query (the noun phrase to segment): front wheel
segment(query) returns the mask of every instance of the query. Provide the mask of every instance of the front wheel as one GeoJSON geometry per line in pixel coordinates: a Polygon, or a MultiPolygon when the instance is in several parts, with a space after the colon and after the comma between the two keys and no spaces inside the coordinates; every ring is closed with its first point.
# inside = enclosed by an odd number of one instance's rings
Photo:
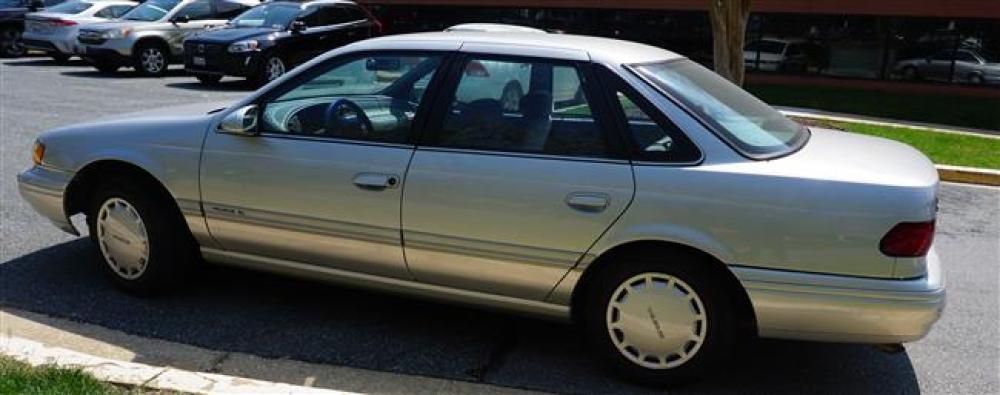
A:
{"type": "Polygon", "coordinates": [[[694,254],[678,252],[665,259],[652,259],[647,256],[635,254],[612,264],[589,290],[588,300],[585,304],[584,323],[588,339],[599,355],[615,370],[633,380],[647,385],[664,386],[682,384],[703,375],[732,352],[735,333],[733,322],[734,311],[730,311],[725,285],[709,268],[710,262],[694,254]]]}
{"type": "Polygon", "coordinates": [[[266,56],[258,74],[253,76],[249,79],[250,83],[255,86],[262,86],[280,77],[286,73],[288,69],[285,61],[279,56],[274,54],[270,54],[266,56]]]}
{"type": "Polygon", "coordinates": [[[171,211],[169,198],[159,196],[151,191],[157,190],[154,185],[129,178],[113,177],[101,185],[93,196],[87,218],[91,240],[95,244],[103,270],[115,284],[126,291],[137,294],[150,294],[166,290],[178,284],[187,270],[198,258],[195,243],[179,214],[171,211]]]}
{"type": "Polygon", "coordinates": [[[141,43],[136,46],[133,58],[133,66],[140,74],[159,77],[165,75],[167,71],[169,62],[169,52],[164,46],[157,43],[141,43]]]}

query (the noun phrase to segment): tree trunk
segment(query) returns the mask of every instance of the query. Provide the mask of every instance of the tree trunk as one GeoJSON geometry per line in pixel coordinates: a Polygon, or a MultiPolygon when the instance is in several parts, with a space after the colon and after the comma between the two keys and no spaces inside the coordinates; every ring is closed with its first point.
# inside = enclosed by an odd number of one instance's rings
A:
{"type": "Polygon", "coordinates": [[[711,22],[713,37],[714,68],[717,73],[735,84],[742,86],[744,79],[744,64],[743,49],[745,45],[745,34],[750,8],[751,0],[708,0],[709,17],[711,22]]]}

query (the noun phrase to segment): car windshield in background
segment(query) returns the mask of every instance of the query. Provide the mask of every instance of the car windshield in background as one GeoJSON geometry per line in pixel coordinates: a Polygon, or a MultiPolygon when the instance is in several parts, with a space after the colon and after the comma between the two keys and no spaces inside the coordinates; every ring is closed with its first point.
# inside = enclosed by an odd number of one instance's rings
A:
{"type": "Polygon", "coordinates": [[[277,29],[282,29],[288,26],[300,12],[300,7],[296,4],[275,4],[266,4],[255,7],[241,14],[228,23],[234,27],[261,27],[277,29]]]}
{"type": "Polygon", "coordinates": [[[78,1],[70,1],[51,7],[47,8],[47,12],[55,13],[70,14],[78,14],[92,7],[92,4],[90,3],[78,1]]]}
{"type": "Polygon", "coordinates": [[[634,65],[634,69],[658,87],[680,102],[719,133],[721,137],[745,155],[760,159],[778,156],[794,151],[809,137],[806,129],[763,102],[709,70],[690,60],[684,59],[650,64],[634,65]]]}
{"type": "Polygon", "coordinates": [[[180,3],[180,0],[149,0],[131,10],[122,16],[122,19],[128,20],[145,21],[155,21],[160,19],[180,3]]]}
{"type": "Polygon", "coordinates": [[[25,7],[27,3],[23,0],[0,0],[0,8],[18,8],[25,7]]]}

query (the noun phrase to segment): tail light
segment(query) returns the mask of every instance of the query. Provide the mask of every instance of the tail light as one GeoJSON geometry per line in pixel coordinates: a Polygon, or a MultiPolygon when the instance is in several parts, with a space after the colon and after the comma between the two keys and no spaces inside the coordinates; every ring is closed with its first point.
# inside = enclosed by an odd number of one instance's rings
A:
{"type": "Polygon", "coordinates": [[[49,22],[48,23],[54,26],[72,26],[77,25],[77,22],[71,20],[57,19],[51,19],[47,21],[49,22]]]}
{"type": "Polygon", "coordinates": [[[920,257],[926,255],[933,241],[935,226],[934,220],[926,222],[908,222],[900,223],[893,227],[882,239],[880,243],[880,249],[883,254],[894,257],[920,257]]]}
{"type": "Polygon", "coordinates": [[[465,71],[465,75],[472,77],[489,77],[490,75],[488,71],[485,66],[481,63],[477,61],[472,61],[466,66],[465,71]]]}

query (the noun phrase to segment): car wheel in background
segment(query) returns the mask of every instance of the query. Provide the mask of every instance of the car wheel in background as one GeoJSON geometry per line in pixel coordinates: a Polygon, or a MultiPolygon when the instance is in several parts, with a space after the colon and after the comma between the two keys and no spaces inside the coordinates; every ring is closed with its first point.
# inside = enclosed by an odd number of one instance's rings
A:
{"type": "Polygon", "coordinates": [[[0,31],[0,56],[5,57],[18,57],[22,56],[27,52],[21,40],[21,31],[14,27],[8,27],[0,31]]]}
{"type": "Polygon", "coordinates": [[[973,73],[969,75],[968,74],[967,81],[971,84],[980,85],[984,83],[985,80],[984,80],[983,76],[977,73],[973,73]]]}
{"type": "Polygon", "coordinates": [[[253,86],[258,87],[266,84],[271,81],[280,77],[288,71],[289,67],[285,60],[281,57],[275,54],[267,54],[264,59],[259,71],[256,75],[251,76],[248,80],[253,86]]]}
{"type": "Polygon", "coordinates": [[[220,75],[198,74],[197,73],[196,77],[200,83],[208,85],[213,85],[219,83],[223,77],[220,75]]]}
{"type": "Polygon", "coordinates": [[[730,304],[725,282],[711,268],[712,263],[693,253],[678,251],[668,257],[628,254],[611,263],[587,289],[588,298],[584,305],[583,320],[588,340],[605,362],[624,376],[646,385],[665,386],[681,384],[699,377],[718,365],[735,350],[734,341],[738,332],[734,320],[735,312],[730,304]]]}
{"type": "Polygon", "coordinates": [[[159,189],[157,185],[130,177],[111,177],[100,185],[93,196],[87,218],[91,240],[95,244],[101,266],[114,283],[126,291],[137,294],[150,294],[167,290],[178,284],[187,270],[199,259],[195,243],[179,214],[170,209],[173,205],[169,197],[153,192],[159,189]]]}
{"type": "Polygon", "coordinates": [[[903,79],[908,80],[917,80],[919,79],[919,75],[915,67],[911,66],[906,66],[902,71],[902,73],[903,79]]]}
{"type": "Polygon", "coordinates": [[[166,74],[169,62],[169,51],[164,45],[153,42],[145,42],[137,45],[133,53],[133,66],[137,72],[144,75],[157,76],[162,76],[166,74]]]}
{"type": "Polygon", "coordinates": [[[69,55],[58,52],[49,52],[48,55],[52,58],[54,62],[60,64],[67,64],[71,56],[69,55]]]}
{"type": "Polygon", "coordinates": [[[502,92],[500,100],[503,111],[516,112],[520,111],[520,106],[519,108],[520,101],[524,94],[520,83],[516,81],[510,81],[505,86],[502,92]]]}

